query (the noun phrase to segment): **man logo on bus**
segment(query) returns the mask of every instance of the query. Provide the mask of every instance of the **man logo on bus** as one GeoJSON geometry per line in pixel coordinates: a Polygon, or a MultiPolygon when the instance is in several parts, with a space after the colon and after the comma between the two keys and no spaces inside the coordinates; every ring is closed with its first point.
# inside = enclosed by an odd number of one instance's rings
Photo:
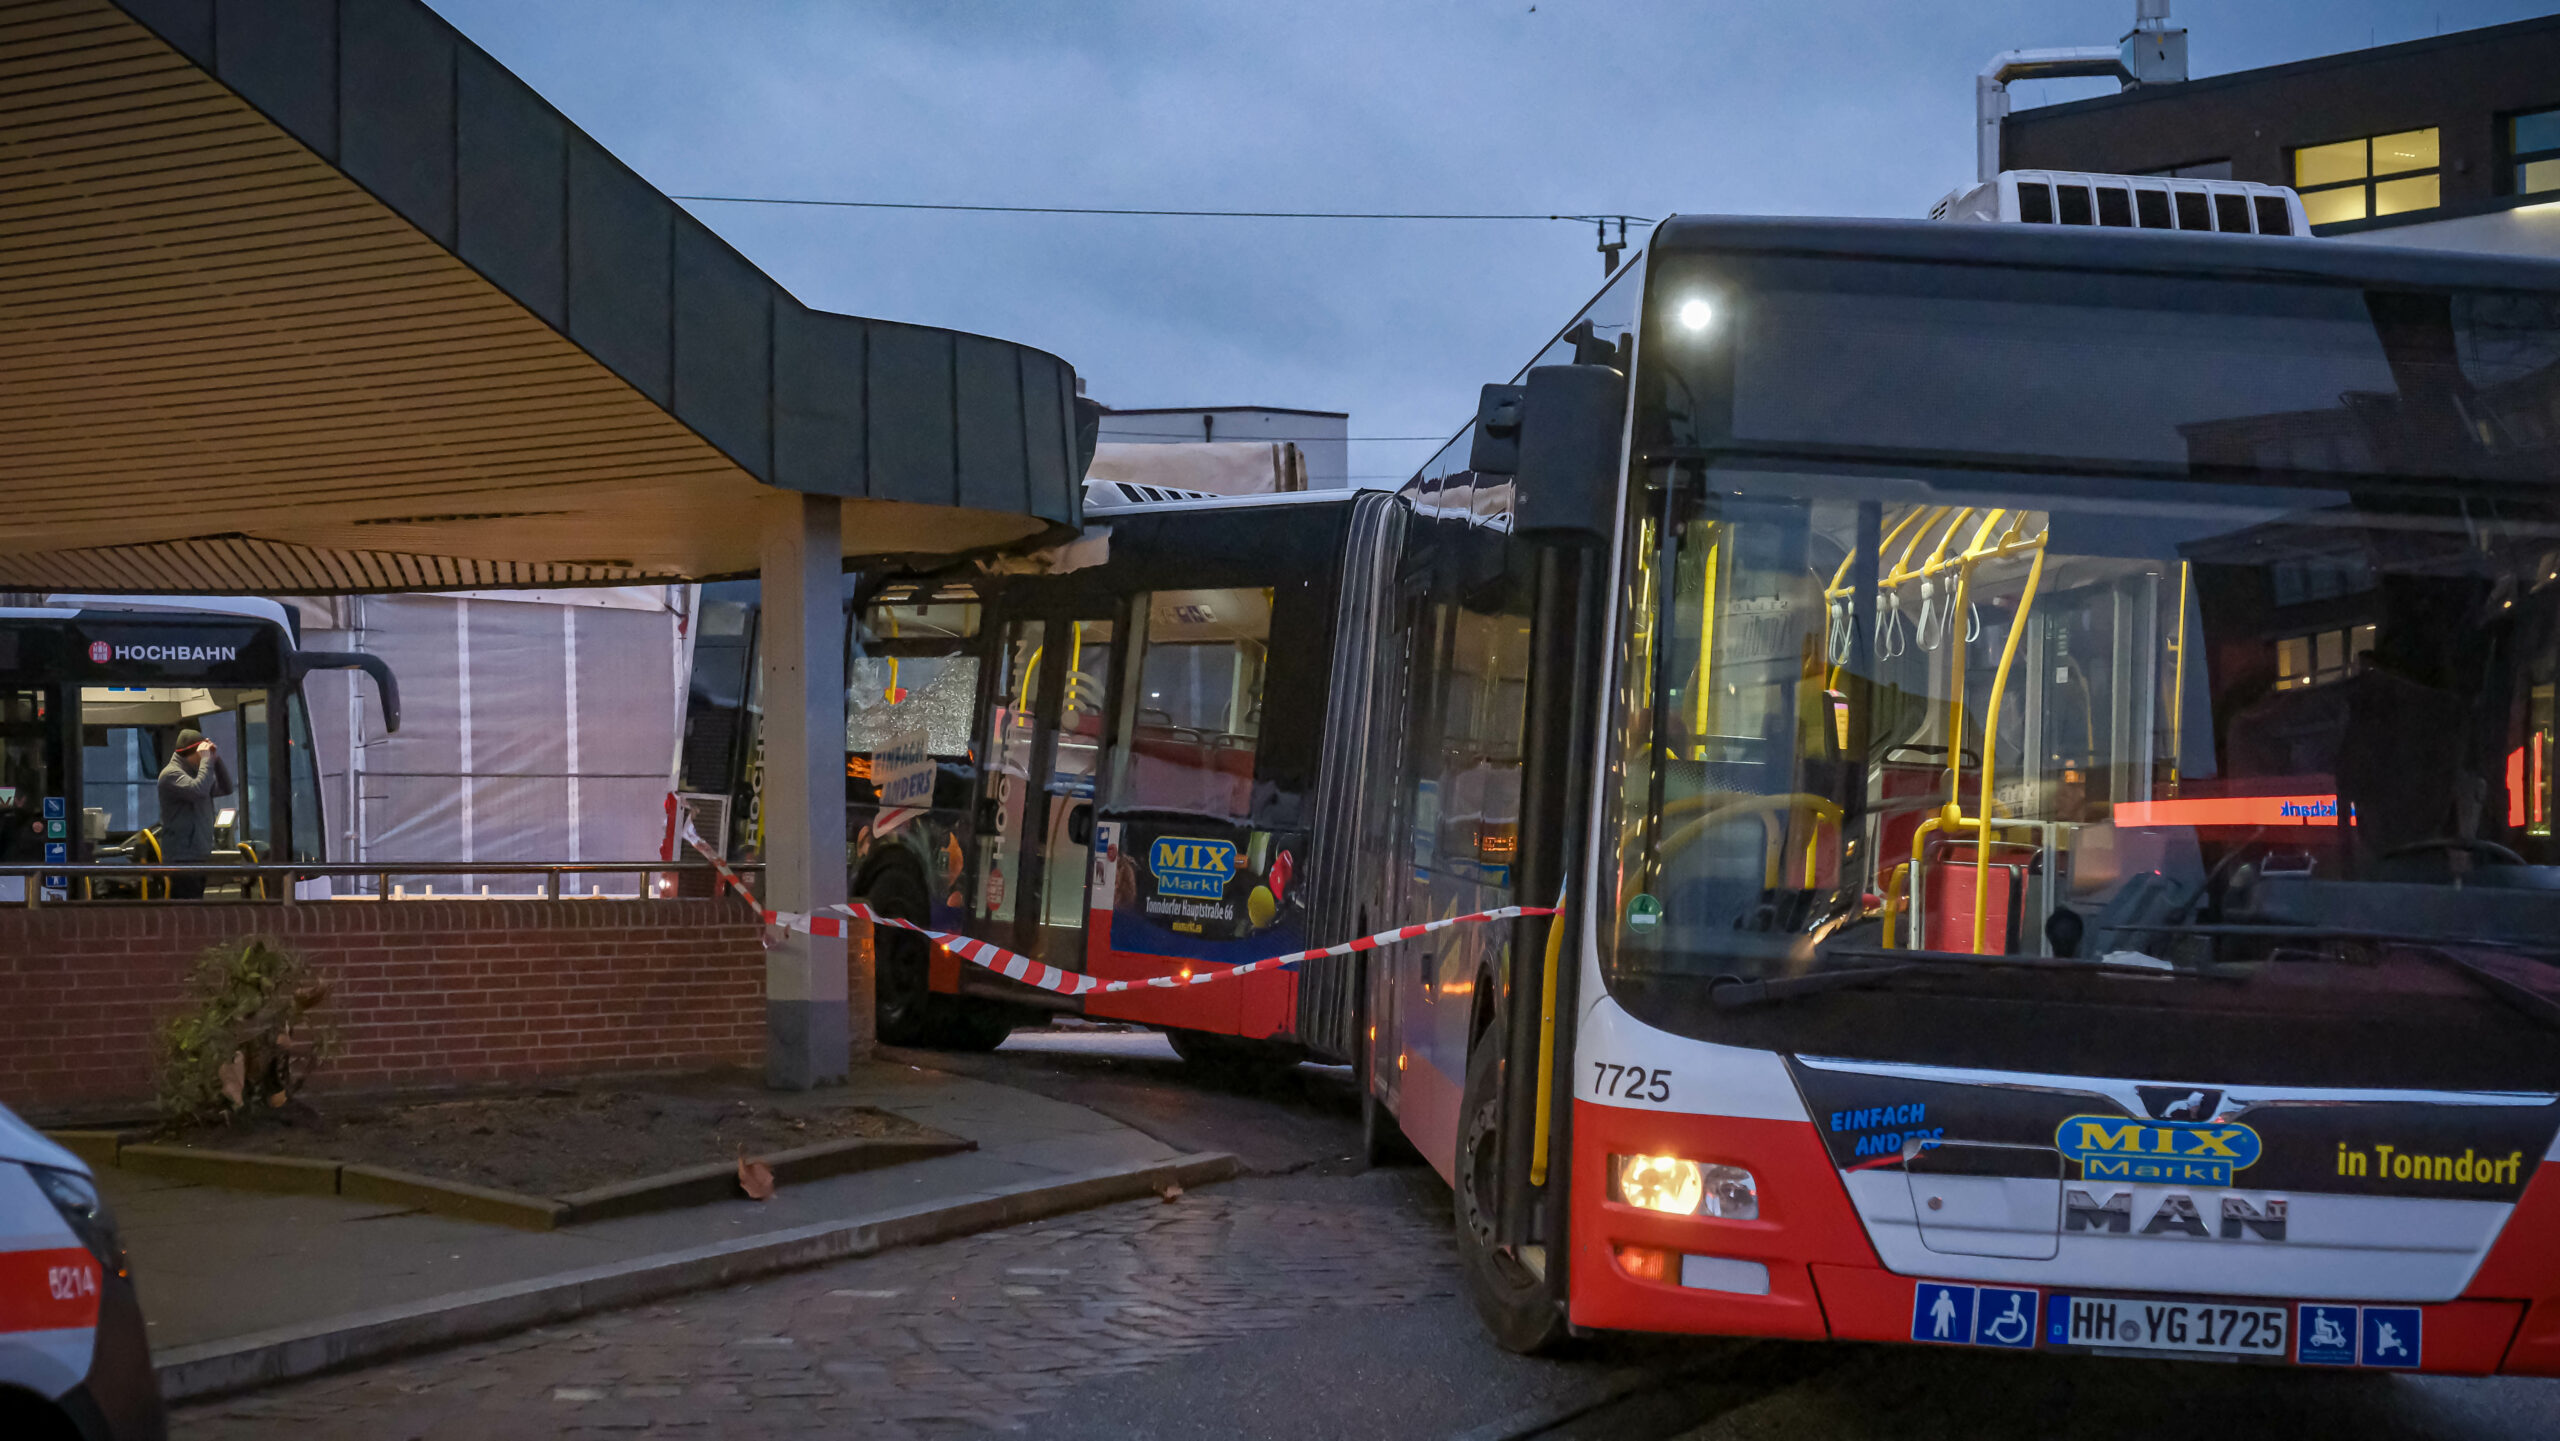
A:
{"type": "Polygon", "coordinates": [[[107,641],[92,641],[88,649],[89,659],[96,664],[107,664],[113,659],[113,648],[107,641]]]}
{"type": "Polygon", "coordinates": [[[2080,1115],[2067,1118],[2056,1130],[2056,1144],[2063,1154],[2081,1163],[2084,1178],[2229,1187],[2234,1173],[2255,1163],[2261,1152],[2260,1138],[2250,1127],[2230,1122],[2168,1122],[2104,1116],[2080,1115]]]}
{"type": "Polygon", "coordinates": [[[1150,851],[1149,866],[1160,895],[1216,899],[1222,896],[1238,865],[1237,848],[1229,841],[1166,836],[1155,839],[1150,851]]]}

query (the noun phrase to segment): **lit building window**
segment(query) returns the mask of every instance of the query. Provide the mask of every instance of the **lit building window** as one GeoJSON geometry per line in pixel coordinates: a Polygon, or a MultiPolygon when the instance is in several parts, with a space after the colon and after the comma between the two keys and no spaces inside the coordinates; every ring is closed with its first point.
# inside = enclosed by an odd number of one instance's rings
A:
{"type": "Polygon", "coordinates": [[[2377,627],[2369,624],[2277,640],[2278,675],[2277,690],[2298,689],[2344,679],[2354,672],[2357,662],[2374,649],[2377,627]]]}
{"type": "Polygon", "coordinates": [[[2505,137],[2511,167],[2510,182],[2515,195],[2560,191],[2560,107],[2509,117],[2505,137]]]}
{"type": "Polygon", "coordinates": [[[2429,128],[2296,149],[2294,153],[2294,186],[2301,195],[2309,222],[2316,226],[2431,209],[2441,204],[2438,130],[2429,128]]]}

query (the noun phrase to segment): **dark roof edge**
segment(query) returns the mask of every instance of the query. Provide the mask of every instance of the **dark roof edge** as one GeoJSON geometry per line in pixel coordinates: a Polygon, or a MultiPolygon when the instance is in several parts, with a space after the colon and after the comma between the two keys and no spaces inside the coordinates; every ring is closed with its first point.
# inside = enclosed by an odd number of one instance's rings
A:
{"type": "MultiPolygon", "coordinates": [[[[315,8],[259,9],[233,22],[233,9],[209,0],[108,0],[112,4],[318,159],[592,359],[643,398],[758,480],[781,488],[934,503],[937,497],[841,489],[837,484],[799,485],[781,472],[772,355],[780,309],[787,305],[806,315],[929,332],[951,343],[982,342],[1058,367],[1068,410],[1072,409],[1074,367],[1060,355],[1016,341],[943,327],[832,312],[808,306],[702,220],[669,197],[422,0],[343,0],[315,8]],[[463,58],[474,58],[511,90],[510,103],[528,102],[560,129],[565,183],[582,143],[640,193],[667,235],[667,314],[663,380],[634,374],[632,366],[600,351],[597,336],[578,333],[569,298],[570,237],[578,222],[564,185],[559,217],[562,275],[556,315],[466,252],[459,213],[463,58]],[[447,146],[456,210],[441,217],[450,234],[443,235],[396,198],[349,170],[341,152],[349,109],[345,40],[352,21],[395,19],[401,24],[426,27],[454,49],[447,99],[453,134],[437,137],[447,146]],[[741,454],[738,397],[730,397],[730,426],[721,426],[680,388],[674,333],[677,327],[679,247],[708,242],[716,262],[749,275],[766,292],[761,308],[764,356],[743,350],[728,359],[764,375],[758,454],[741,454]],[[251,91],[278,83],[274,68],[254,74],[226,74],[226,58],[243,61],[255,72],[261,45],[307,57],[325,50],[327,98],[315,101],[306,76],[289,76],[306,86],[302,94],[261,97],[251,91]],[[314,133],[319,108],[299,118],[280,112],[279,102],[297,98],[325,110],[325,128],[314,133]],[[239,24],[243,54],[225,55],[226,22],[239,24]]],[[[1080,510],[1080,476],[1068,475],[1061,495],[1027,495],[1020,512],[1071,524],[1080,510]]],[[[1020,396],[1025,448],[1041,438],[1029,408],[1039,397],[1020,396]]],[[[970,504],[971,478],[954,473],[945,504],[970,504]]],[[[1066,426],[1065,470],[1074,469],[1072,425],[1066,426]]],[[[1036,474],[1038,467],[1025,450],[1024,466],[1036,474]]],[[[738,320],[753,312],[733,312],[724,319],[738,320]]]]}
{"type": "Polygon", "coordinates": [[[2397,246],[2343,244],[2316,238],[2248,237],[1902,219],[1817,220],[1779,217],[1697,215],[1669,218],[1656,232],[1656,261],[1684,253],[1746,252],[2133,272],[2204,272],[2223,278],[2415,285],[2560,292],[2560,260],[2397,246]]]}
{"type": "Polygon", "coordinates": [[[2005,122],[2029,122],[2140,104],[2201,90],[2233,89],[2261,82],[2369,63],[2388,63],[2431,51],[2505,42],[2526,34],[2560,30],[2560,14],[2378,46],[2338,52],[2270,66],[2133,89],[2077,100],[2013,110],[2005,122]]]}
{"type": "Polygon", "coordinates": [[[1124,408],[1105,406],[1102,411],[1103,417],[1173,414],[1205,414],[1255,412],[1348,419],[1350,412],[1308,409],[1295,407],[1250,405],[1210,405],[1212,406],[1124,408]]]}

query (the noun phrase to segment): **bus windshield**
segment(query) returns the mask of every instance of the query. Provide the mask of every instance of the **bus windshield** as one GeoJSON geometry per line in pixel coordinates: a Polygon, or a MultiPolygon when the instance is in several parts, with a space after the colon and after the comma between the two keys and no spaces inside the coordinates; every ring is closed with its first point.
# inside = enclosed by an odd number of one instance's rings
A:
{"type": "MultiPolygon", "coordinates": [[[[2382,321],[2325,317],[2288,358],[2283,325],[2243,327],[2264,383],[2216,354],[2211,315],[2181,317],[2215,386],[2174,374],[2178,352],[2077,335],[2078,373],[2037,379],[2074,424],[1981,423],[1982,436],[2034,433],[2047,457],[2074,437],[2123,472],[1986,459],[1958,411],[1997,415],[1992,398],[1902,403],[1873,390],[1826,429],[1822,386],[1861,390],[1865,369],[1799,370],[1783,390],[1751,377],[1754,346],[1657,377],[1629,509],[1603,870],[1611,985],[1727,992],[1699,1015],[1731,1014],[1738,996],[1819,995],[1825,984],[1736,992],[1732,984],[1853,970],[1882,989],[2021,998],[2061,990],[2093,1005],[2378,1018],[2447,1005],[2532,1029],[2513,992],[2560,1000],[2560,849],[2552,841],[2554,697],[2560,678],[2560,495],[2547,487],[2560,415],[2560,328],[2538,300],[2493,308],[2505,330],[2446,332],[2439,374],[2412,377],[2382,321]],[[2424,477],[2392,464],[2413,449],[2422,383],[2444,389],[2474,439],[2429,447],[2424,477]],[[1894,464],[1882,447],[1901,439],[1929,465],[1894,464]],[[2140,415],[2107,421],[2106,395],[2140,415]],[[2365,367],[2359,396],[2335,370],[2365,367]]],[[[2012,379],[1996,322],[1984,362],[1909,381],[1916,390],[2000,389],[2012,379]]],[[[1897,304],[1880,324],[1911,359],[1922,321],[1897,304]]],[[[1855,332],[1855,305],[1836,296],[1794,308],[1855,332]]],[[[2349,293],[2352,314],[2389,317],[2393,308],[2349,293]]],[[[1803,336],[1758,351],[1794,365],[1803,336]]],[[[2291,298],[2296,311],[2337,310],[2337,297],[2291,298]]]]}
{"type": "Polygon", "coordinates": [[[976,645],[981,606],[974,592],[959,590],[941,593],[900,586],[853,612],[847,673],[847,752],[862,761],[921,732],[928,752],[938,757],[968,756],[980,673],[976,645]]]}

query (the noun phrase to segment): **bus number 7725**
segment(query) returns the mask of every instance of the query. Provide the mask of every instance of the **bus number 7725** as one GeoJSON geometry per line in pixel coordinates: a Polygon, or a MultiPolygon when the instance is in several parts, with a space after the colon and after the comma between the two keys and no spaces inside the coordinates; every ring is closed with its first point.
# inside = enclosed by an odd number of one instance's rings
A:
{"type": "Polygon", "coordinates": [[[1668,1068],[1654,1069],[1595,1060],[1594,1089],[1602,1095],[1664,1103],[1671,1101],[1671,1072],[1668,1068]]]}

